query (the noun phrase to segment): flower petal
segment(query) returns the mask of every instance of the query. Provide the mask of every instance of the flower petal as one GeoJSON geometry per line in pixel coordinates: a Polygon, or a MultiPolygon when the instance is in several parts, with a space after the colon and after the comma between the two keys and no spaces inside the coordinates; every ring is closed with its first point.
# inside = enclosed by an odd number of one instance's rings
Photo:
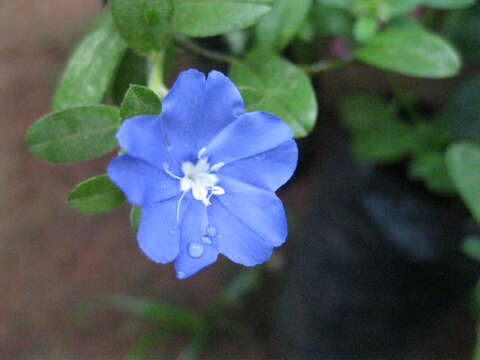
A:
{"type": "Polygon", "coordinates": [[[171,168],[178,171],[178,165],[168,150],[165,142],[165,138],[161,129],[161,121],[159,116],[153,116],[141,115],[125,120],[117,133],[117,138],[120,145],[123,149],[127,150],[129,154],[146,161],[155,166],[161,168],[163,163],[169,163],[171,168]]]}
{"type": "Polygon", "coordinates": [[[179,161],[195,158],[199,150],[204,147],[225,127],[244,111],[242,98],[234,84],[224,75],[217,71],[210,72],[206,80],[204,74],[195,70],[188,70],[181,73],[170,91],[164,100],[163,105],[162,118],[164,122],[164,128],[171,146],[176,157],[179,161]]]}
{"type": "Polygon", "coordinates": [[[282,202],[273,192],[261,189],[224,176],[220,178],[219,185],[224,188],[226,194],[214,197],[220,202],[238,219],[261,237],[266,244],[273,246],[279,246],[284,243],[287,235],[287,224],[286,217],[282,202]]]}
{"type": "Polygon", "coordinates": [[[254,231],[240,220],[226,207],[218,201],[218,197],[214,197],[212,201],[212,205],[208,207],[209,219],[209,223],[214,227],[216,235],[212,240],[218,247],[219,251],[232,261],[247,266],[253,266],[264,262],[270,258],[273,249],[273,245],[268,243],[254,231]]]}
{"type": "Polygon", "coordinates": [[[266,190],[275,191],[287,181],[290,179],[297,165],[298,155],[298,151],[297,146],[294,140],[289,140],[278,146],[260,154],[230,163],[219,170],[218,176],[227,176],[236,179],[240,181],[266,190]]]}
{"type": "Polygon", "coordinates": [[[206,83],[206,94],[203,109],[203,117],[201,123],[195,128],[198,135],[199,142],[197,145],[199,148],[206,147],[213,138],[223,129],[233,121],[240,115],[244,113],[244,107],[243,100],[236,86],[230,80],[230,79],[220,72],[216,71],[211,71],[208,75],[206,83]]]}
{"type": "Polygon", "coordinates": [[[222,162],[226,164],[236,160],[242,159],[262,153],[278,146],[293,137],[293,132],[289,125],[276,116],[272,114],[260,111],[243,114],[220,132],[210,143],[205,151],[204,156],[209,157],[209,162],[214,164],[222,162]]]}
{"type": "Polygon", "coordinates": [[[167,137],[167,141],[175,157],[180,161],[191,160],[196,159],[197,153],[199,149],[196,148],[196,139],[198,135],[196,132],[196,124],[200,123],[203,110],[203,104],[206,92],[206,82],[204,74],[196,70],[191,69],[183,72],[179,75],[173,86],[166,96],[163,101],[161,115],[163,128],[167,137]]]}
{"type": "Polygon", "coordinates": [[[142,214],[137,236],[140,248],[153,261],[164,264],[173,260],[178,256],[180,245],[180,233],[177,222],[176,214],[179,197],[177,196],[159,203],[151,207],[147,206],[142,208],[142,214]]]}
{"type": "Polygon", "coordinates": [[[130,203],[137,205],[143,205],[152,204],[172,197],[180,193],[180,189],[178,180],[173,178],[165,173],[164,171],[157,168],[144,161],[129,154],[123,154],[113,159],[107,168],[107,172],[111,180],[124,192],[130,203]]]}
{"type": "Polygon", "coordinates": [[[201,201],[195,200],[189,195],[185,205],[187,207],[181,219],[181,229],[180,252],[175,263],[176,274],[179,279],[184,279],[194,274],[203,268],[215,262],[218,255],[218,251],[215,245],[206,243],[202,239],[205,234],[207,223],[207,217],[206,208],[201,201]]]}

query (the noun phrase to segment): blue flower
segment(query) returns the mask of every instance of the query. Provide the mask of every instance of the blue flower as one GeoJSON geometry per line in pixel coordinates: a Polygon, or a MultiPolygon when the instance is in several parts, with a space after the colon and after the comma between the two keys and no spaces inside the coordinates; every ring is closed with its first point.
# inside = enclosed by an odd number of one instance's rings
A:
{"type": "Polygon", "coordinates": [[[258,111],[245,113],[242,99],[235,85],[220,72],[212,71],[206,79],[203,73],[193,70],[182,72],[163,102],[163,110],[159,116],[137,116],[124,121],[117,134],[118,143],[127,153],[114,158],[108,166],[108,173],[113,182],[121,188],[130,202],[143,208],[137,237],[140,247],[152,261],[163,264],[175,260],[177,278],[184,279],[216,261],[219,252],[240,265],[251,266],[262,263],[270,257],[273,249],[286,241],[287,227],[284,207],[274,192],[291,177],[297,164],[298,151],[291,128],[279,118],[269,113],[258,111]]]}

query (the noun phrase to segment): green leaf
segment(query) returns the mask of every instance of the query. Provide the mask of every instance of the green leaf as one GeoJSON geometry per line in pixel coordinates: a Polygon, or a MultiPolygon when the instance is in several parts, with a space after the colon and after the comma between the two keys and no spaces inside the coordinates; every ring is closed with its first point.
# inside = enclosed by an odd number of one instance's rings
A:
{"type": "Polygon", "coordinates": [[[347,10],[358,17],[365,16],[372,17],[376,17],[380,20],[385,22],[394,17],[409,12],[421,4],[421,0],[317,0],[322,4],[347,10]]]}
{"type": "Polygon", "coordinates": [[[120,113],[122,119],[126,119],[138,115],[156,115],[160,114],[161,110],[161,102],[158,96],[153,91],[146,87],[138,85],[131,85],[128,90],[123,101],[121,106],[120,113]]]}
{"type": "Polygon", "coordinates": [[[434,8],[445,9],[459,9],[468,7],[474,4],[476,0],[423,0],[422,2],[425,6],[434,8]]]}
{"type": "Polygon", "coordinates": [[[255,50],[247,55],[245,61],[235,61],[232,66],[230,75],[242,94],[248,111],[261,110],[270,112],[280,117],[291,126],[297,137],[305,136],[313,129],[317,116],[317,104],[315,94],[309,78],[299,68],[278,56],[266,50],[255,50]]]}
{"type": "Polygon", "coordinates": [[[387,21],[392,18],[400,15],[405,14],[413,10],[420,5],[422,0],[384,0],[379,2],[377,6],[377,16],[380,20],[387,21]]]}
{"type": "Polygon", "coordinates": [[[114,184],[111,181],[107,175],[103,174],[86,180],[77,185],[70,193],[68,197],[68,204],[73,208],[83,213],[90,214],[108,212],[120,205],[125,201],[125,197],[122,191],[114,184]]]}
{"type": "Polygon", "coordinates": [[[133,50],[128,50],[119,66],[112,89],[113,98],[116,104],[120,105],[128,89],[131,84],[144,85],[147,83],[147,59],[144,57],[137,54],[133,50]]]}
{"type": "Polygon", "coordinates": [[[468,207],[476,220],[480,222],[480,146],[471,143],[461,142],[450,145],[446,154],[446,159],[448,172],[454,184],[467,207],[468,207]]]}
{"type": "Polygon", "coordinates": [[[353,152],[361,160],[372,162],[388,162],[400,159],[406,156],[410,152],[414,145],[414,140],[411,126],[397,119],[396,114],[396,109],[390,104],[384,101],[379,97],[373,95],[363,94],[348,97],[341,106],[341,123],[351,131],[353,136],[352,143],[353,152]]]}
{"type": "Polygon", "coordinates": [[[461,61],[457,53],[448,42],[434,34],[425,31],[418,28],[395,28],[378,33],[365,44],[354,52],[355,58],[368,64],[379,67],[386,70],[396,71],[406,75],[428,78],[443,78],[452,76],[457,74],[461,65],[461,61]]]}
{"type": "Polygon", "coordinates": [[[337,8],[348,10],[352,9],[352,8],[355,4],[357,0],[319,0],[317,1],[321,4],[326,5],[337,8]]]}
{"type": "Polygon", "coordinates": [[[232,305],[242,297],[251,292],[255,290],[259,287],[262,278],[260,270],[257,268],[246,268],[236,275],[224,288],[218,296],[217,301],[219,305],[228,307],[232,305]]]}
{"type": "Polygon", "coordinates": [[[378,29],[378,24],[376,19],[369,17],[359,17],[355,23],[353,30],[354,37],[357,41],[362,43],[367,41],[373,36],[374,36],[378,29]]]}
{"type": "Polygon", "coordinates": [[[478,35],[480,32],[480,2],[478,4],[468,9],[456,11],[450,11],[444,14],[444,18],[442,20],[442,33],[454,43],[467,62],[476,63],[480,58],[480,38],[478,35]]]}
{"type": "Polygon", "coordinates": [[[86,316],[97,312],[103,309],[113,309],[134,315],[149,321],[156,323],[162,323],[166,326],[182,327],[189,329],[195,329],[202,322],[202,318],[198,317],[190,311],[164,302],[154,301],[147,299],[133,297],[128,295],[118,294],[112,294],[97,297],[91,300],[80,308],[80,312],[77,316],[86,316]]]}
{"type": "Polygon", "coordinates": [[[357,94],[346,97],[341,106],[341,120],[342,124],[355,134],[364,131],[368,131],[382,125],[396,120],[395,109],[392,105],[387,103],[381,98],[379,96],[367,94],[357,94]]]}
{"type": "Polygon", "coordinates": [[[409,153],[412,147],[411,129],[409,125],[399,121],[392,121],[392,122],[378,126],[378,128],[372,130],[358,135],[353,138],[352,143],[353,151],[359,159],[370,162],[390,162],[402,159],[409,153]]]}
{"type": "Polygon", "coordinates": [[[174,6],[174,13],[173,22],[175,31],[187,35],[197,37],[202,37],[218,35],[245,28],[254,24],[263,16],[271,10],[272,0],[173,0],[174,6]]]}
{"type": "Polygon", "coordinates": [[[412,178],[424,181],[429,189],[434,192],[444,193],[448,194],[455,193],[455,188],[448,174],[445,158],[443,152],[437,151],[430,151],[417,156],[410,162],[408,170],[409,174],[412,178]]]}
{"type": "Polygon", "coordinates": [[[172,23],[171,25],[173,11],[172,0],[111,0],[109,1],[114,21],[122,37],[128,44],[132,48],[140,52],[148,54],[154,51],[162,50],[171,38],[172,32],[172,23]]]}
{"type": "Polygon", "coordinates": [[[164,326],[160,325],[148,330],[146,333],[139,336],[139,337],[132,346],[127,355],[122,360],[140,360],[147,359],[151,356],[153,351],[161,344],[167,339],[173,335],[170,330],[164,326]]]}
{"type": "Polygon", "coordinates": [[[480,139],[480,74],[469,79],[461,85],[454,92],[445,108],[440,116],[440,120],[452,134],[455,139],[480,139]]]}
{"type": "Polygon", "coordinates": [[[142,209],[138,206],[132,206],[130,213],[130,222],[131,226],[135,232],[137,232],[139,226],[142,213],[142,209]]]}
{"type": "Polygon", "coordinates": [[[417,121],[414,125],[414,129],[411,136],[414,140],[413,156],[415,156],[434,151],[443,151],[451,141],[450,133],[442,126],[435,121],[417,121]]]}
{"type": "Polygon", "coordinates": [[[117,108],[101,105],[76,107],[49,114],[43,117],[33,124],[27,132],[26,140],[29,150],[37,157],[48,162],[75,162],[93,159],[113,150],[117,145],[115,134],[119,125],[119,112],[117,108]]]}
{"type": "Polygon", "coordinates": [[[110,84],[116,69],[127,47],[125,43],[120,37],[113,25],[110,14],[106,14],[102,19],[101,23],[80,43],[70,58],[54,95],[53,104],[53,109],[57,111],[70,107],[80,105],[93,104],[101,102],[110,84]]]}
{"type": "Polygon", "coordinates": [[[306,19],[312,0],[275,0],[272,11],[262,18],[260,22],[256,25],[255,32],[256,45],[259,47],[265,47],[280,51],[287,45],[300,29],[306,19]]]}
{"type": "Polygon", "coordinates": [[[465,254],[471,258],[475,260],[480,261],[480,236],[478,235],[471,235],[464,239],[464,240],[462,244],[462,249],[465,254]]]}
{"type": "Polygon", "coordinates": [[[318,3],[312,7],[309,15],[309,19],[313,24],[317,34],[324,37],[333,36],[338,36],[350,38],[352,34],[352,17],[346,10],[338,8],[331,7],[318,3]]]}

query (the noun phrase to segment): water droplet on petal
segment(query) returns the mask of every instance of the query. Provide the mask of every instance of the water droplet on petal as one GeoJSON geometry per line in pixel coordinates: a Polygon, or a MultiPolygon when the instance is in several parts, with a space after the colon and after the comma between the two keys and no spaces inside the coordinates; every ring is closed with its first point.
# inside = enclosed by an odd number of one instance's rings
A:
{"type": "Polygon", "coordinates": [[[188,247],[188,254],[193,258],[199,258],[203,255],[204,251],[204,248],[202,244],[198,243],[190,243],[188,247]]]}
{"type": "Polygon", "coordinates": [[[210,224],[206,226],[206,232],[208,236],[213,237],[217,236],[218,232],[218,230],[214,225],[210,224]]]}
{"type": "Polygon", "coordinates": [[[172,229],[173,230],[169,230],[169,232],[171,235],[175,235],[176,233],[176,231],[172,229]]]}
{"type": "Polygon", "coordinates": [[[259,153],[261,154],[257,154],[255,157],[254,155],[254,159],[258,160],[262,160],[265,159],[265,155],[266,157],[265,153],[259,153]]]}
{"type": "Polygon", "coordinates": [[[202,242],[208,245],[211,245],[212,243],[211,237],[210,239],[208,236],[203,236],[202,238],[202,242]]]}
{"type": "Polygon", "coordinates": [[[167,219],[166,216],[162,216],[161,219],[164,221],[167,219]]]}
{"type": "Polygon", "coordinates": [[[161,186],[162,189],[165,190],[167,189],[167,185],[164,183],[162,183],[161,186]]]}
{"type": "Polygon", "coordinates": [[[181,279],[185,279],[186,278],[186,274],[182,271],[178,271],[177,274],[176,272],[177,278],[181,279]]]}

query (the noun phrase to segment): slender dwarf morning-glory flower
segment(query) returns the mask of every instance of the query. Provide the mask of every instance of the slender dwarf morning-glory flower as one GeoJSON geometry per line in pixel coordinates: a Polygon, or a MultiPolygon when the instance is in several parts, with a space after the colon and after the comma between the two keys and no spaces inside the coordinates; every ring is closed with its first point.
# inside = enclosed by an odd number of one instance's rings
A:
{"type": "Polygon", "coordinates": [[[204,74],[195,70],[189,70],[181,73],[164,100],[161,114],[157,116],[138,116],[125,120],[117,134],[118,143],[128,152],[113,159],[108,167],[108,175],[122,190],[130,202],[143,208],[137,236],[140,248],[153,261],[164,264],[175,260],[176,276],[182,280],[216,261],[219,252],[240,265],[251,266],[265,262],[271,255],[273,248],[281,245],[287,237],[287,226],[284,207],[274,192],[291,177],[297,164],[298,151],[291,128],[275,115],[261,111],[244,112],[243,100],[234,84],[220,72],[212,71],[206,79],[204,74]]]}

